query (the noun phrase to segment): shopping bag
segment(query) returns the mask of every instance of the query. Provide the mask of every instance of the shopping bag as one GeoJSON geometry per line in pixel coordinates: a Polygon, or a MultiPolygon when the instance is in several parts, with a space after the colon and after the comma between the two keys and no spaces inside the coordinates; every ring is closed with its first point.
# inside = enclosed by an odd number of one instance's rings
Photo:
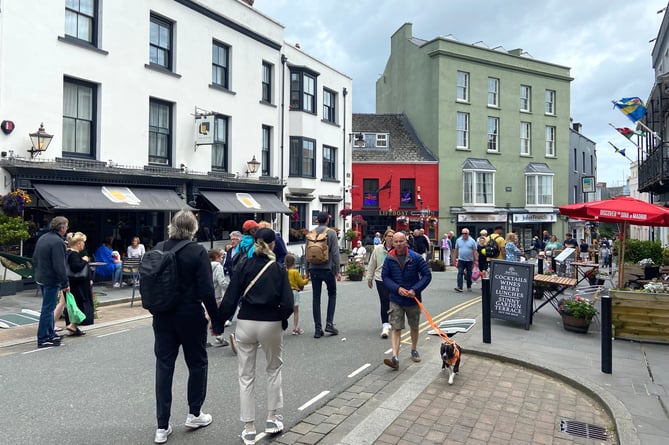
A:
{"type": "Polygon", "coordinates": [[[481,274],[478,265],[475,264],[473,267],[472,272],[472,277],[471,277],[473,281],[477,281],[480,277],[481,274]]]}
{"type": "Polygon", "coordinates": [[[86,319],[86,315],[79,309],[77,305],[74,297],[72,293],[66,292],[65,296],[66,298],[66,306],[70,323],[75,324],[80,324],[86,319]]]}

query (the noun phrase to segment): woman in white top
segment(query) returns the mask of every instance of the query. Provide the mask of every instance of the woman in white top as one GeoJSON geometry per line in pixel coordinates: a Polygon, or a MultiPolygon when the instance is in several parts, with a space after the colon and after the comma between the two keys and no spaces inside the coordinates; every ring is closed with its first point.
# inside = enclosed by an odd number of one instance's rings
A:
{"type": "Polygon", "coordinates": [[[352,250],[352,253],[356,262],[363,263],[365,262],[367,254],[367,250],[366,249],[362,244],[361,240],[357,241],[356,247],[352,250]]]}
{"type": "Polygon", "coordinates": [[[140,244],[140,239],[136,235],[132,240],[131,245],[127,249],[127,257],[130,258],[136,257],[137,258],[141,258],[145,252],[145,248],[143,244],[140,244]]]}

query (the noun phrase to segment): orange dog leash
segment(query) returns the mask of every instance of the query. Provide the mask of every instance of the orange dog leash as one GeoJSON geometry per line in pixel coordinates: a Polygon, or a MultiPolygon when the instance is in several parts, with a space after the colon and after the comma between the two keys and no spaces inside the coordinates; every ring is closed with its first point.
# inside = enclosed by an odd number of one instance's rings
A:
{"type": "Polygon", "coordinates": [[[431,316],[419,299],[415,296],[412,296],[417,303],[421,310],[425,316],[430,326],[435,330],[445,343],[455,345],[456,343],[448,337],[448,335],[443,332],[439,327],[433,320],[431,316]]]}

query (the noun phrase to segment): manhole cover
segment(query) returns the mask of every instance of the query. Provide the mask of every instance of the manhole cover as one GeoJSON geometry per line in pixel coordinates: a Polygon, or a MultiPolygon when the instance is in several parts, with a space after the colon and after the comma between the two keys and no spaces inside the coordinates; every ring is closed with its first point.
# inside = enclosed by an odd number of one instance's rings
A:
{"type": "Polygon", "coordinates": [[[572,420],[560,420],[560,431],[572,435],[591,439],[606,440],[607,438],[607,429],[600,426],[572,420]]]}

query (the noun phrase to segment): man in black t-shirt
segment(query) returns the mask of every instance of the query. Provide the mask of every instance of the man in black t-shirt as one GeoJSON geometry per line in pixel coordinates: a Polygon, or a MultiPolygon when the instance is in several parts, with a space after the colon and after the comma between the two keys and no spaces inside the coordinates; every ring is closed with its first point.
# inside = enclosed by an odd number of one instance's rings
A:
{"type": "Polygon", "coordinates": [[[421,255],[425,261],[427,258],[427,254],[429,246],[427,239],[424,235],[421,235],[420,230],[416,229],[413,235],[413,249],[417,253],[421,255]]]}

